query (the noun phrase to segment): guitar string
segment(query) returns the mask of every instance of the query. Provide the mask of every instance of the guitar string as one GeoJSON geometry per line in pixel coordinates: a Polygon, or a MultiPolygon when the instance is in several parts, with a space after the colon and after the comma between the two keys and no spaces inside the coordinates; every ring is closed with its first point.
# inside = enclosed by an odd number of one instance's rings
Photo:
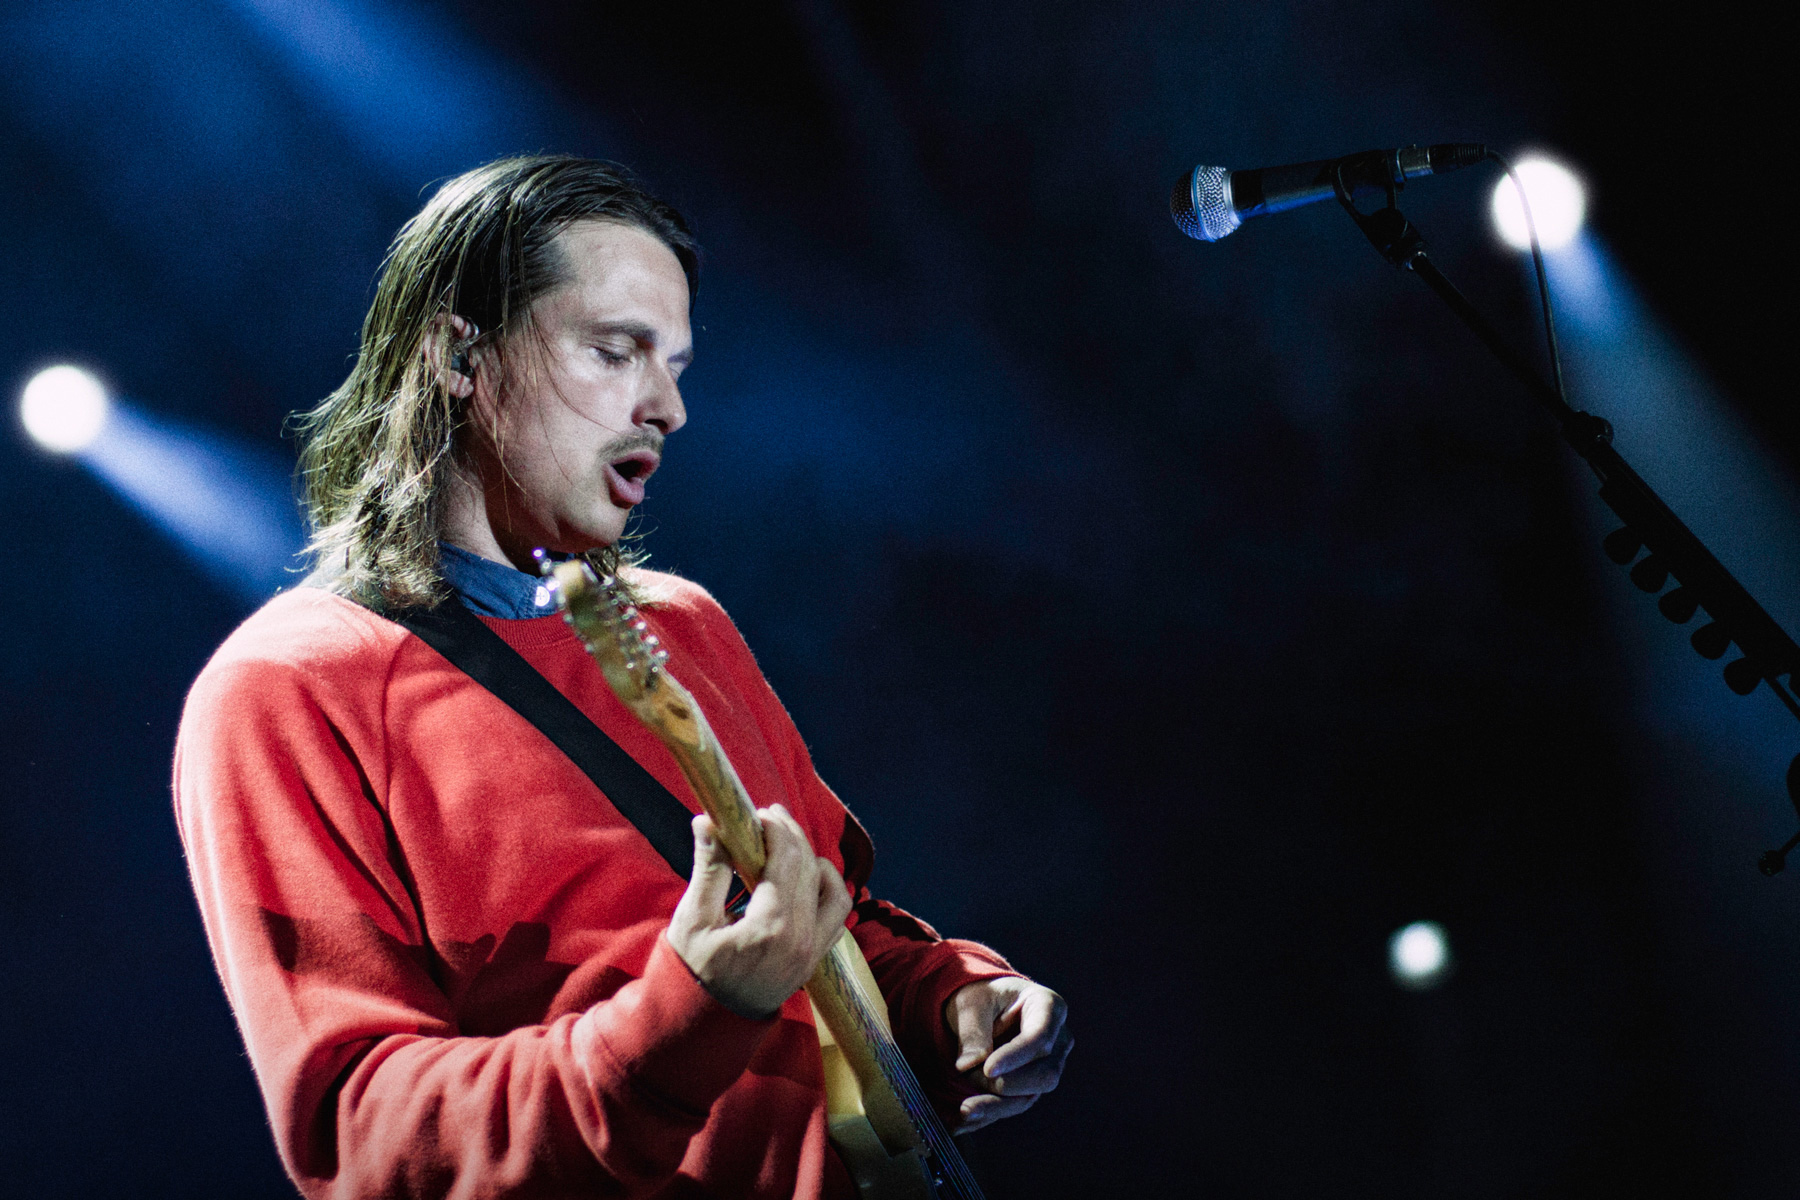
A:
{"type": "Polygon", "coordinates": [[[841,970],[841,965],[835,962],[830,973],[834,985],[846,999],[891,1086],[901,1094],[915,1126],[955,1190],[971,1200],[980,1200],[982,1193],[954,1148],[929,1102],[922,1094],[916,1079],[887,1032],[878,1025],[860,980],[841,970]]]}
{"type": "Polygon", "coordinates": [[[849,1002],[848,1006],[860,1025],[890,1084],[901,1093],[915,1125],[945,1174],[947,1183],[968,1200],[982,1200],[983,1193],[940,1120],[890,1033],[881,1025],[862,981],[852,972],[844,970],[835,948],[827,960],[831,965],[827,976],[849,1002]]]}
{"type": "MultiPolygon", "coordinates": [[[[898,1049],[891,1036],[879,1023],[865,990],[853,972],[846,971],[838,959],[834,949],[828,978],[841,997],[883,1069],[898,1093],[904,1091],[903,1102],[910,1102],[915,1112],[908,1112],[915,1124],[928,1113],[930,1109],[919,1110],[917,1102],[921,1100],[916,1081],[908,1065],[898,1055],[898,1049]]],[[[928,1130],[920,1130],[922,1136],[928,1130]]]]}
{"type": "Polygon", "coordinates": [[[890,1038],[875,1040],[879,1060],[884,1066],[884,1074],[907,1096],[911,1110],[922,1118],[922,1133],[944,1173],[957,1192],[971,1200],[980,1200],[982,1193],[947,1131],[936,1116],[935,1108],[924,1094],[915,1075],[890,1038]]]}

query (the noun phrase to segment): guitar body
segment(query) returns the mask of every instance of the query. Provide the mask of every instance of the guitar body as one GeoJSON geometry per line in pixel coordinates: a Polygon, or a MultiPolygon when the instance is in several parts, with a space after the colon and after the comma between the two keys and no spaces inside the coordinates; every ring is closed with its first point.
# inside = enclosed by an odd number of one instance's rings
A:
{"type": "Polygon", "coordinates": [[[856,1184],[859,1196],[871,1200],[932,1200],[938,1194],[927,1164],[918,1150],[909,1150],[900,1155],[889,1156],[865,1116],[831,1117],[828,1128],[833,1145],[856,1184]]]}
{"type": "MultiPolygon", "coordinates": [[[[864,1200],[982,1200],[982,1193],[894,1042],[887,1007],[860,948],[846,929],[806,985],[821,1044],[828,1124],[832,1141],[864,1200]]],[[[755,807],[692,696],[664,669],[668,656],[614,580],[598,580],[586,563],[574,561],[544,566],[560,609],[599,666],[615,694],[669,749],[692,786],[740,876],[752,887],[760,879],[764,862],[763,836],[755,807]]]]}

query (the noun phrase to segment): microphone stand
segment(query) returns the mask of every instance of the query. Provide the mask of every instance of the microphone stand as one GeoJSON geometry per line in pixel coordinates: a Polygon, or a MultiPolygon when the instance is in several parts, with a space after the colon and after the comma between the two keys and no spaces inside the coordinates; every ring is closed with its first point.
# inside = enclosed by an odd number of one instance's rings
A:
{"type": "MultiPolygon", "coordinates": [[[[1658,597],[1658,610],[1671,621],[1683,625],[1702,609],[1708,620],[1689,637],[1694,650],[1709,660],[1721,659],[1734,643],[1743,653],[1723,667],[1724,682],[1738,695],[1749,695],[1764,681],[1793,716],[1800,721],[1792,674],[1800,668],[1800,648],[1614,448],[1612,426],[1604,419],[1571,407],[1560,390],[1545,383],[1531,364],[1508,343],[1428,257],[1423,237],[1396,207],[1397,182],[1387,187],[1387,206],[1369,214],[1357,208],[1338,171],[1336,185],[1338,200],[1379,253],[1392,265],[1409,270],[1431,288],[1535,398],[1555,415],[1565,441],[1584,459],[1600,481],[1599,496],[1624,523],[1602,540],[1607,557],[1626,568],[1634,585],[1658,597]],[[1662,591],[1672,577],[1677,586],[1662,591]]],[[[1764,875],[1777,875],[1800,840],[1799,832],[1782,847],[1764,852],[1757,865],[1764,875]]],[[[1789,797],[1800,817],[1800,758],[1797,754],[1785,776],[1789,797]]]]}

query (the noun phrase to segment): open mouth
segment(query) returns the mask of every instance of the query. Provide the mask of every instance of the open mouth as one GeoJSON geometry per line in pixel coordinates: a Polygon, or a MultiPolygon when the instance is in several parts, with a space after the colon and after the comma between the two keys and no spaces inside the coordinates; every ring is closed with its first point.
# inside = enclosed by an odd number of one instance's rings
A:
{"type": "Polygon", "coordinates": [[[645,495],[645,482],[656,469],[660,458],[655,453],[647,450],[631,454],[609,463],[607,467],[608,484],[613,502],[623,507],[631,507],[642,502],[645,495]]]}
{"type": "Polygon", "coordinates": [[[612,464],[616,472],[628,480],[639,480],[647,478],[653,468],[653,464],[634,458],[612,464]]]}

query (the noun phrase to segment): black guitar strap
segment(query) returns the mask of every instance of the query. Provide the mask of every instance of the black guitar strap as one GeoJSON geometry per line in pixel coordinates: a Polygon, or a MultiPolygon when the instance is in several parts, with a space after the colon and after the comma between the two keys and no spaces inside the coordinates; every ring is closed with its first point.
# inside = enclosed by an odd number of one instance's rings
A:
{"type": "MultiPolygon", "coordinates": [[[[504,640],[453,597],[430,609],[416,608],[388,614],[532,724],[574,763],[684,880],[691,878],[693,867],[692,812],[504,640]]],[[[735,879],[727,908],[739,911],[749,897],[741,880],[735,879]]]]}

